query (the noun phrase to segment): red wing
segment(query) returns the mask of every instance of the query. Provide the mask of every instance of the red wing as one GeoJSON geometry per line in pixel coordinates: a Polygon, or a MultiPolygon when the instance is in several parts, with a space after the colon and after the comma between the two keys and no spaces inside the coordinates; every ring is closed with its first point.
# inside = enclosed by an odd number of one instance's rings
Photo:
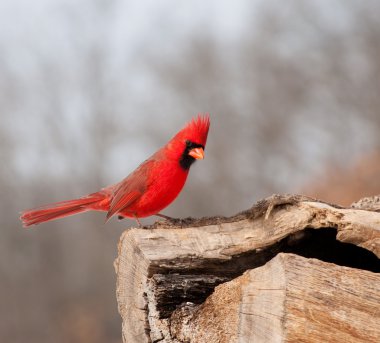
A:
{"type": "Polygon", "coordinates": [[[137,200],[142,194],[141,192],[137,191],[133,191],[129,193],[124,195],[122,193],[118,198],[118,199],[115,198],[116,201],[113,201],[111,204],[109,211],[108,211],[106,216],[107,220],[117,213],[121,211],[125,208],[129,206],[137,200]]]}
{"type": "Polygon", "coordinates": [[[131,174],[117,185],[112,195],[111,200],[110,207],[106,217],[107,220],[117,213],[120,212],[130,206],[141,197],[141,196],[145,191],[147,187],[148,174],[153,161],[148,160],[143,163],[131,174]]]}

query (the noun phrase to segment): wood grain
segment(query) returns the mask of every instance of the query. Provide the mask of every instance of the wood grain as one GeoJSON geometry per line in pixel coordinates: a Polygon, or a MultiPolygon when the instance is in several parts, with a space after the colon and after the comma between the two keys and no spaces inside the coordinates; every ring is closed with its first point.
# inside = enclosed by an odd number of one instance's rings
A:
{"type": "Polygon", "coordinates": [[[186,315],[181,308],[173,313],[174,326],[172,330],[173,339],[177,339],[182,342],[256,342],[260,343],[275,342],[379,342],[380,332],[380,274],[339,266],[314,259],[306,259],[297,255],[281,253],[265,265],[247,272],[230,282],[219,285],[205,303],[186,315]]]}

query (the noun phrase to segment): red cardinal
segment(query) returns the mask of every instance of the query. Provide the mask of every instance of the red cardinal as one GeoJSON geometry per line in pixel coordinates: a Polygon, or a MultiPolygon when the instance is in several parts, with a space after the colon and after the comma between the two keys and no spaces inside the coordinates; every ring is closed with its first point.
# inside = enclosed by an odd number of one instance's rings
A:
{"type": "Polygon", "coordinates": [[[25,227],[91,210],[107,212],[107,220],[116,214],[121,218],[126,217],[135,218],[141,227],[138,218],[156,215],[169,219],[171,218],[158,213],[169,205],[178,196],[184,185],[190,168],[195,160],[204,158],[204,151],[208,134],[210,122],[208,115],[198,115],[180,131],[163,147],[145,161],[134,171],[119,183],[103,188],[98,192],[87,195],[77,199],[55,203],[38,208],[24,211],[20,217],[25,227]]]}

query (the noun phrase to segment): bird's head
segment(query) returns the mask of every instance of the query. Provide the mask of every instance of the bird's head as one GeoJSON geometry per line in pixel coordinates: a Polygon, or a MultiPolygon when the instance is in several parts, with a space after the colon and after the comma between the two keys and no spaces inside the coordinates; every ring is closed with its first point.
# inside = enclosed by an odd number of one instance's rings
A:
{"type": "Polygon", "coordinates": [[[208,134],[210,123],[210,119],[208,114],[200,115],[194,118],[180,131],[174,136],[168,144],[167,147],[172,157],[178,160],[180,165],[184,170],[188,170],[195,160],[204,158],[204,152],[208,134]]]}

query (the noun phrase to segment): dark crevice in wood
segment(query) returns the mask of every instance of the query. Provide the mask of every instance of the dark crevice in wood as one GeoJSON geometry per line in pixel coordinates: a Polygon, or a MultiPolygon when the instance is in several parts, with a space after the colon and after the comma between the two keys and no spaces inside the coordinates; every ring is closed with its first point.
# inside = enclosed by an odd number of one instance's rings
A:
{"type": "Polygon", "coordinates": [[[262,266],[281,252],[292,253],[309,258],[313,258],[343,266],[380,273],[380,260],[371,252],[355,245],[341,242],[336,239],[337,230],[333,228],[322,228],[320,229],[306,229],[286,237],[274,245],[260,251],[256,250],[232,257],[230,260],[224,261],[209,259],[204,259],[195,269],[185,269],[183,273],[166,268],[154,267],[150,281],[155,291],[156,305],[160,318],[168,318],[174,310],[185,303],[196,304],[203,303],[217,285],[229,281],[242,274],[247,270],[262,266]]]}
{"type": "Polygon", "coordinates": [[[165,275],[157,274],[150,280],[157,304],[157,309],[160,315],[160,319],[169,317],[172,312],[178,307],[178,304],[187,303],[189,305],[202,303],[207,296],[212,293],[212,292],[216,286],[231,279],[232,278],[212,275],[207,275],[203,274],[197,275],[191,275],[169,274],[165,275]]]}
{"type": "Polygon", "coordinates": [[[287,241],[281,249],[282,252],[289,253],[293,253],[308,258],[313,258],[343,266],[365,270],[377,273],[380,273],[380,261],[374,253],[353,244],[345,243],[341,242],[336,239],[337,230],[332,228],[323,228],[321,229],[306,229],[302,231],[303,236],[302,239],[293,241],[291,235],[286,239],[287,241]]]}

